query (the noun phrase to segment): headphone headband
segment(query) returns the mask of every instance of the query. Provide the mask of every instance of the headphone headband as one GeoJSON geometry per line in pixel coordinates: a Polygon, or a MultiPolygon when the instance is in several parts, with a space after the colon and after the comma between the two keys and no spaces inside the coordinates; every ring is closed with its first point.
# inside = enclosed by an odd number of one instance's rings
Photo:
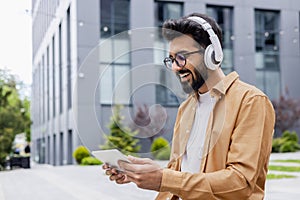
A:
{"type": "Polygon", "coordinates": [[[222,62],[223,58],[223,53],[221,45],[218,37],[213,30],[211,26],[207,21],[200,17],[196,16],[190,16],[192,17],[188,17],[188,19],[193,21],[201,25],[202,28],[209,34],[209,38],[212,44],[214,52],[214,57],[215,61],[220,62],[218,63],[222,62]]]}

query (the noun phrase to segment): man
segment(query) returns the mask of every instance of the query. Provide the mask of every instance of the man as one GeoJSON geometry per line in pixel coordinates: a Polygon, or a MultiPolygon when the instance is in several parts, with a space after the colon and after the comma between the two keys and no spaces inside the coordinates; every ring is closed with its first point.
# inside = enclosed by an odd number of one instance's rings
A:
{"type": "Polygon", "coordinates": [[[240,81],[237,73],[233,72],[225,76],[220,67],[223,56],[221,45],[221,30],[214,20],[205,15],[196,13],[176,20],[167,20],[163,26],[163,35],[170,43],[169,57],[164,60],[166,67],[171,69],[177,74],[185,92],[190,93],[189,97],[180,105],[174,128],[171,157],[167,169],[162,169],[153,161],[147,158],[137,158],[129,156],[130,163],[119,162],[124,171],[122,174],[106,165],[103,166],[112,181],[122,184],[130,182],[134,182],[141,188],[159,191],[157,199],[205,199],[228,199],[232,200],[255,199],[263,199],[268,162],[271,150],[275,117],[273,107],[266,95],[256,88],[240,81]]]}

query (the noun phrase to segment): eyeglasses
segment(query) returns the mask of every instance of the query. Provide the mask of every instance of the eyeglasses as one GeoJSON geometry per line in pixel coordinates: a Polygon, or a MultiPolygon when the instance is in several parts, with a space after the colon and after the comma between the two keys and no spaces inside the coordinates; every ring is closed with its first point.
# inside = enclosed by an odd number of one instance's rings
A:
{"type": "Polygon", "coordinates": [[[201,52],[205,52],[204,51],[203,49],[195,51],[191,52],[181,53],[177,53],[176,52],[175,57],[167,57],[163,60],[164,64],[168,69],[172,69],[172,65],[174,61],[176,62],[177,66],[182,68],[183,67],[186,65],[186,59],[189,55],[201,52]]]}

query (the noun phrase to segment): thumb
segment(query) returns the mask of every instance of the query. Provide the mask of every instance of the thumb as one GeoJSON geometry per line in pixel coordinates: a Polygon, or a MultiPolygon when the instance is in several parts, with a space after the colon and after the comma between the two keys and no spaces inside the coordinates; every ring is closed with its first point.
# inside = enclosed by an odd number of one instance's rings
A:
{"type": "Polygon", "coordinates": [[[127,156],[130,162],[134,164],[148,164],[152,163],[152,160],[148,158],[140,158],[129,155],[127,156]]]}

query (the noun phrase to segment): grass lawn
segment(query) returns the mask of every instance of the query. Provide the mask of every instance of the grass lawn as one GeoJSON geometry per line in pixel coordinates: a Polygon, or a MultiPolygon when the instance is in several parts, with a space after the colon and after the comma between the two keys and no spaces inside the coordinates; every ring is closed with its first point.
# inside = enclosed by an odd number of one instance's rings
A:
{"type": "Polygon", "coordinates": [[[283,166],[269,165],[268,169],[271,170],[277,171],[292,172],[300,172],[300,166],[283,166]]]}
{"type": "Polygon", "coordinates": [[[294,178],[297,176],[282,174],[267,174],[267,179],[275,179],[290,178],[294,178]]]}
{"type": "MultiPolygon", "coordinates": [[[[269,165],[268,168],[270,170],[276,171],[289,172],[300,172],[300,166],[283,166],[273,165],[269,165]]],[[[267,179],[276,179],[291,178],[295,178],[298,176],[283,174],[267,174],[267,179]]],[[[274,160],[271,162],[290,163],[299,163],[300,165],[300,160],[296,159],[289,159],[285,160],[274,160]]]]}

